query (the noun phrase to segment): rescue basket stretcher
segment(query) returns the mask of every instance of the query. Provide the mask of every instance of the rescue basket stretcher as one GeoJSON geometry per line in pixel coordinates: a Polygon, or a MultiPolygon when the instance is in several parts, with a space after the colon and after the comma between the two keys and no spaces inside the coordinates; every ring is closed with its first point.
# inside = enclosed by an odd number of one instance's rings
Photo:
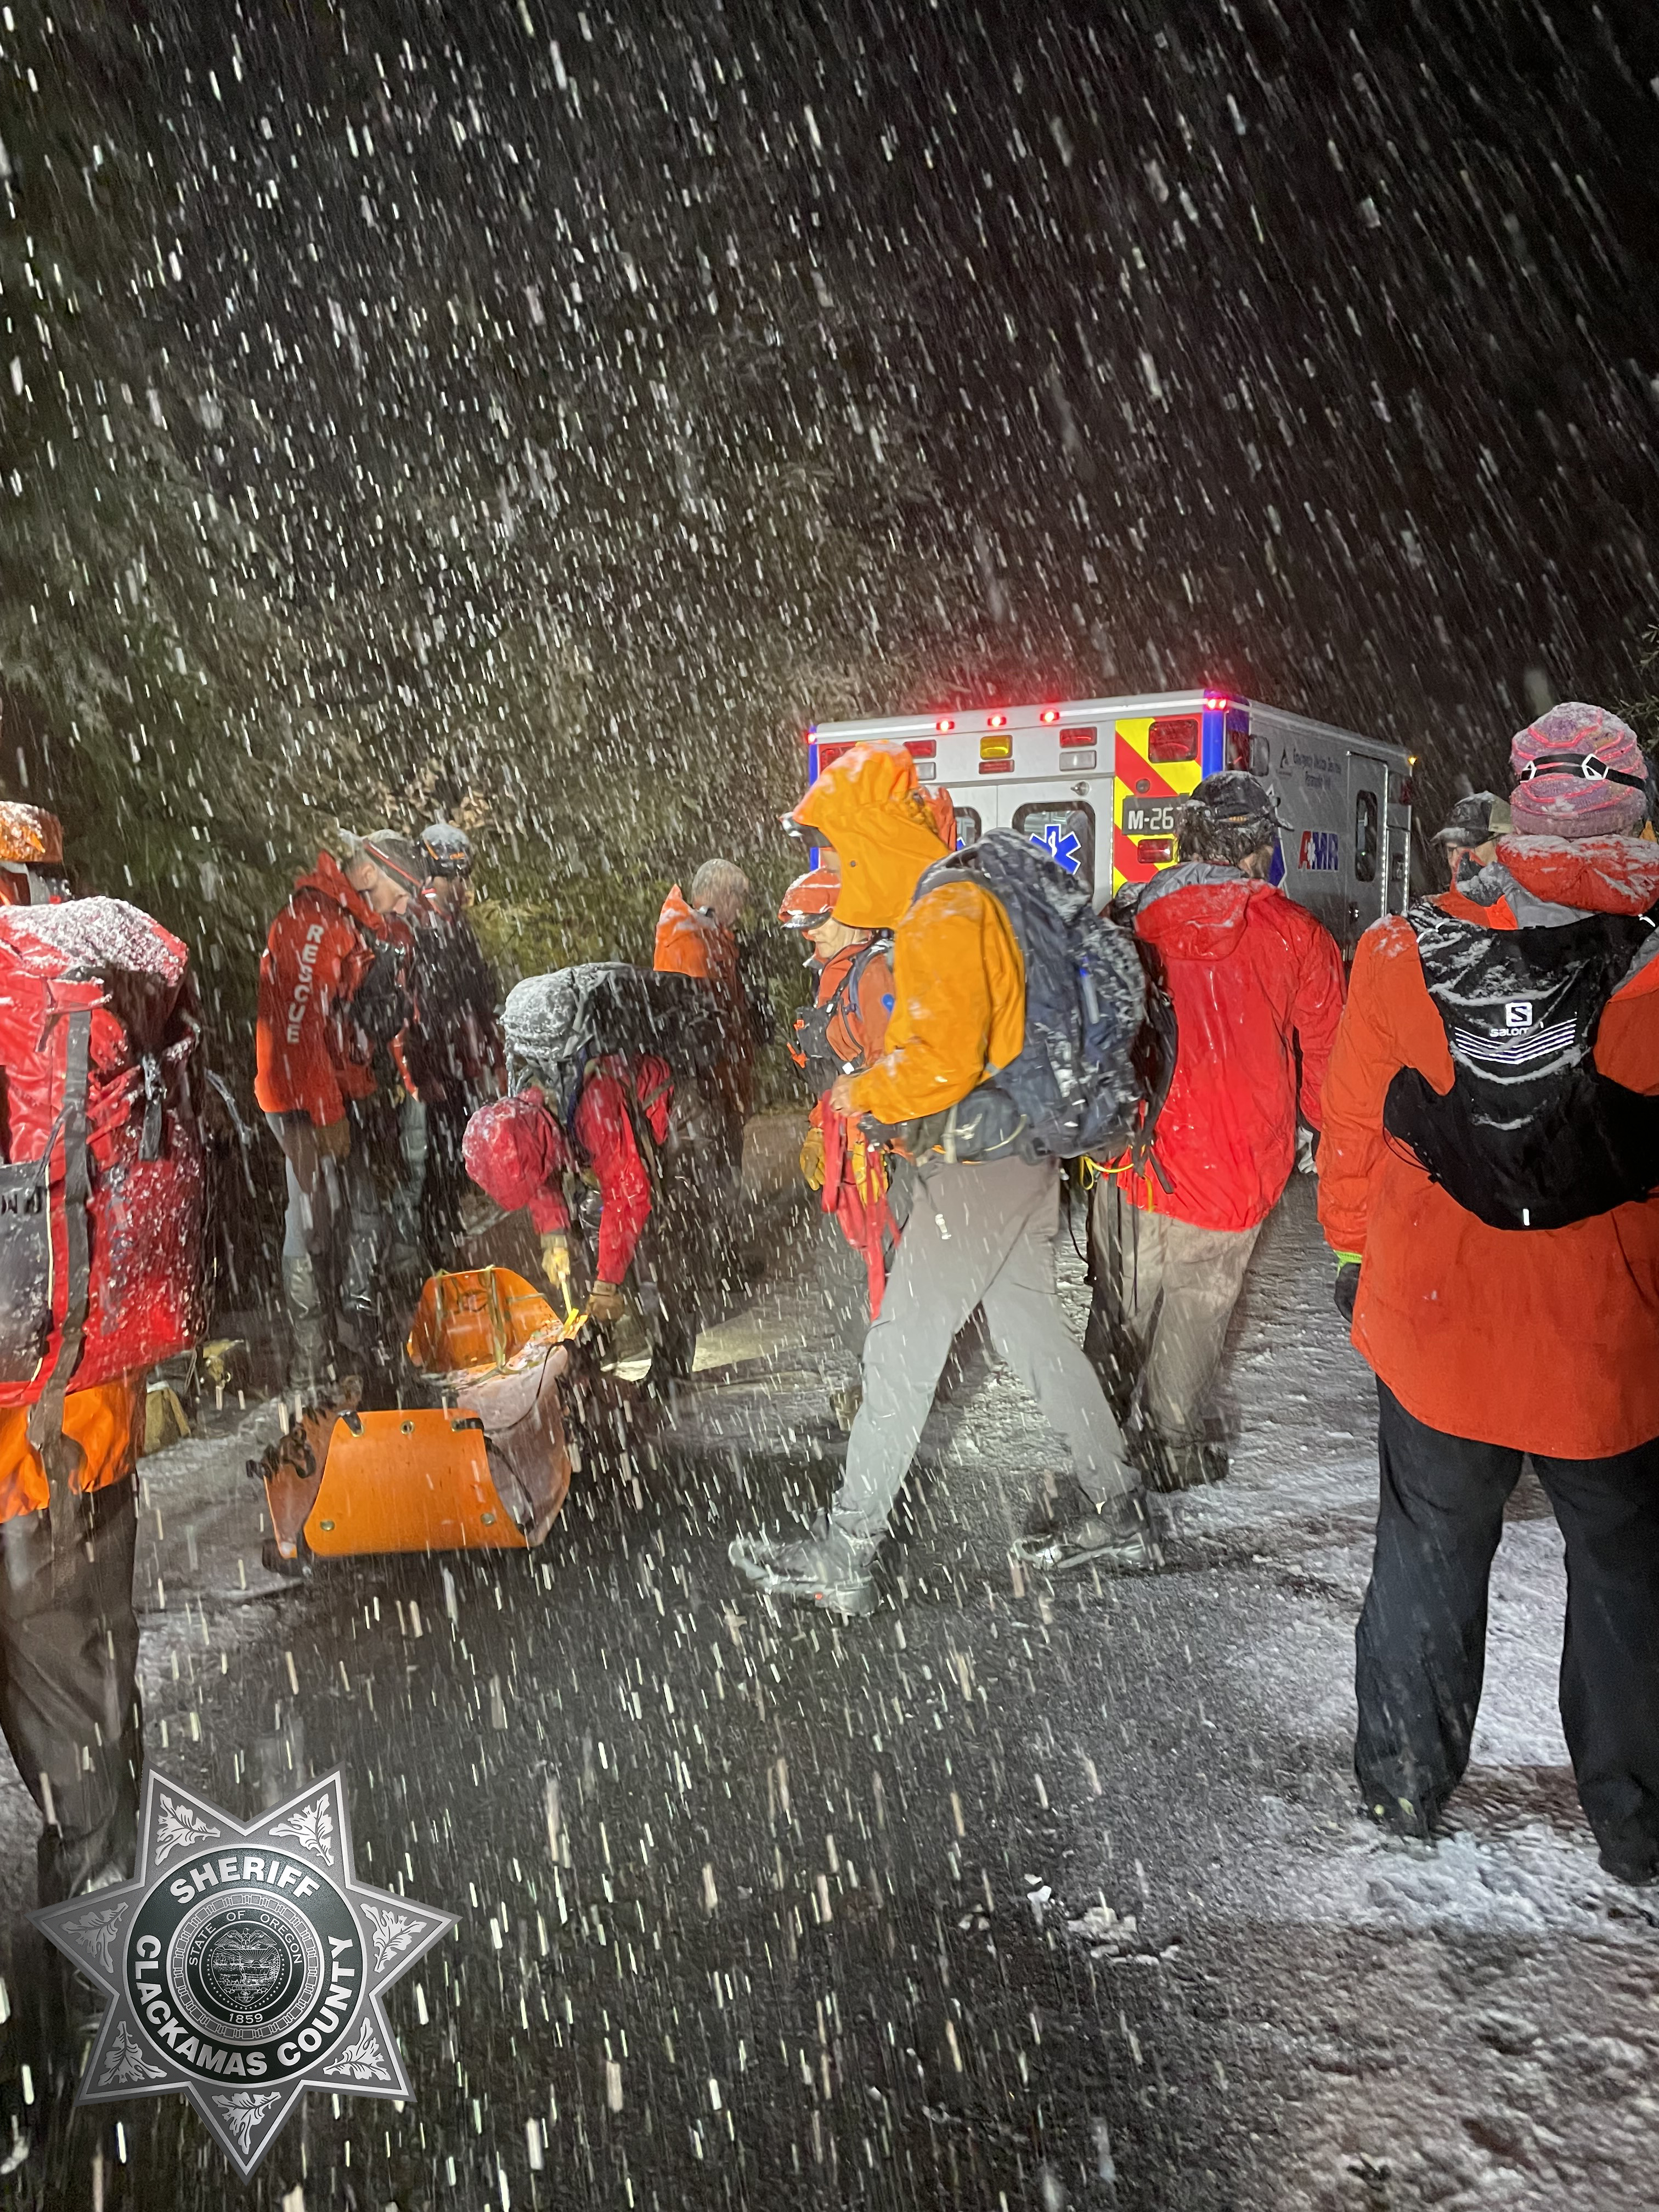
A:
{"type": "Polygon", "coordinates": [[[572,1468],[557,1389],[580,1316],[561,1320],[545,1297],[522,1277],[502,1267],[430,1277],[423,1289],[405,1349],[424,1382],[453,1401],[437,1407],[357,1412],[350,1402],[311,1410],[248,1471],[264,1480],[276,1565],[289,1565],[308,1551],[324,1558],[476,1549],[527,1549],[542,1542],[563,1506],[572,1468]]]}

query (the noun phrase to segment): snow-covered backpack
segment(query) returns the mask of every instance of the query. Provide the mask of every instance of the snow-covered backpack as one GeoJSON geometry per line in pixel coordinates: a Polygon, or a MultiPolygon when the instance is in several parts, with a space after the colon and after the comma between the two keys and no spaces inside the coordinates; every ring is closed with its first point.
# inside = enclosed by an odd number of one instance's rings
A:
{"type": "Polygon", "coordinates": [[[189,1350],[204,1328],[202,1280],[206,1170],[197,1107],[198,1025],[185,946],[154,920],[123,901],[101,897],[0,909],[0,1084],[4,1162],[0,1167],[0,1405],[34,1407],[29,1435],[40,1449],[60,1438],[64,1396],[189,1350]]]}
{"type": "Polygon", "coordinates": [[[941,1151],[948,1159],[1115,1158],[1137,1143],[1174,1057],[1162,1044],[1168,1001],[1151,978],[1133,937],[1096,912],[1080,885],[1042,848],[1013,830],[995,830],[929,867],[917,884],[916,899],[963,877],[980,883],[998,899],[1018,945],[1024,969],[1025,1025],[1021,1050],[957,1104],[904,1135],[907,1151],[941,1151]]]}
{"type": "Polygon", "coordinates": [[[587,1065],[597,1058],[653,1053],[664,1059],[678,1081],[690,1081],[710,1072],[728,1049],[719,999],[704,981],[682,975],[644,970],[623,963],[587,963],[521,981],[507,995],[501,1017],[510,1092],[536,1083],[567,1127],[587,1065]]]}
{"type": "Polygon", "coordinates": [[[1649,1196],[1659,1185],[1659,1099],[1618,1085],[1595,1067],[1594,1048],[1602,1012],[1659,922],[1659,906],[1644,915],[1592,915],[1565,925],[1498,931],[1449,914],[1431,900],[1409,910],[1425,982],[1443,1024],[1454,1068],[1453,1088],[1443,1097],[1413,1067],[1396,1073],[1384,1100],[1383,1127],[1466,1209],[1495,1228],[1543,1230],[1561,1227],[1649,1196]]]}

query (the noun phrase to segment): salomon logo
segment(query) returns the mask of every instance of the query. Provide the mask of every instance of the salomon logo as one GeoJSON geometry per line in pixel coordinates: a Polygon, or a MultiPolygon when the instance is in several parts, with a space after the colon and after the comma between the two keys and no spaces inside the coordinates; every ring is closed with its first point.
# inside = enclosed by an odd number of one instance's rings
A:
{"type": "Polygon", "coordinates": [[[1515,1000],[1505,1002],[1504,1013],[1506,1027],[1511,1030],[1526,1030],[1532,1028],[1534,1018],[1532,1001],[1515,1000]]]}
{"type": "Polygon", "coordinates": [[[1297,866],[1303,871],[1336,872],[1340,869],[1340,842],[1337,833],[1332,831],[1304,830],[1301,835],[1297,866]]]}
{"type": "Polygon", "coordinates": [[[1536,1030],[1528,1025],[1488,1036],[1456,1026],[1449,1031],[1454,1058],[1510,1069],[1541,1059],[1556,1057],[1572,1063],[1583,1055],[1577,1052],[1577,1024],[1571,1020],[1536,1030]]]}

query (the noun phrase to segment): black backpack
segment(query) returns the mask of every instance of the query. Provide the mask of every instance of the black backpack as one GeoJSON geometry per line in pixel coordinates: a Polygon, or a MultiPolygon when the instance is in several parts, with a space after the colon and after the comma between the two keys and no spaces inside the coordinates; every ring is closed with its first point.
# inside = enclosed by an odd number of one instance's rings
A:
{"type": "Polygon", "coordinates": [[[1020,1052],[956,1106],[905,1133],[907,1150],[944,1152],[948,1158],[972,1162],[1002,1157],[1109,1159],[1150,1144],[1151,1125],[1173,1071],[1174,1013],[1136,939],[1095,911],[1084,890],[1044,848],[1013,830],[995,830],[927,869],[917,884],[916,898],[963,875],[982,883],[1003,908],[1019,947],[1024,968],[1026,1023],[1020,1052]]]}
{"type": "Polygon", "coordinates": [[[856,1012],[864,974],[878,956],[891,957],[891,939],[884,933],[877,935],[858,952],[830,1001],[798,1007],[793,1018],[793,1033],[788,1047],[792,1058],[805,1073],[815,1095],[830,1088],[846,1066],[830,1048],[827,1031],[836,1017],[856,1012]]]}
{"type": "Polygon", "coordinates": [[[1603,1010],[1659,921],[1659,907],[1638,916],[1597,914],[1564,925],[1498,931],[1455,917],[1429,901],[1409,910],[1425,982],[1444,1026],[1454,1068],[1453,1089],[1442,1097],[1416,1068],[1398,1071],[1384,1099],[1383,1127],[1465,1208],[1494,1228],[1543,1230],[1561,1227],[1647,1197],[1659,1186],[1659,1101],[1609,1080],[1594,1066],[1594,1047],[1603,1010]]]}
{"type": "Polygon", "coordinates": [[[729,1049],[720,1001],[708,983],[677,974],[662,974],[615,962],[585,963],[522,981],[508,994],[502,1013],[509,1090],[514,1093],[532,1083],[540,1085],[562,1121],[567,1121],[589,1061],[609,1055],[655,1053],[666,1060],[678,1082],[695,1079],[715,1067],[729,1049]]]}

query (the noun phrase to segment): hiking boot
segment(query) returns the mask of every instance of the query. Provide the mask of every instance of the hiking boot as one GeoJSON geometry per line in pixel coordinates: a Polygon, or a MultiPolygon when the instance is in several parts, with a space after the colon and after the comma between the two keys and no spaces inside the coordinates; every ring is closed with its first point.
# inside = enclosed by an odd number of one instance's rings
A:
{"type": "Polygon", "coordinates": [[[1093,1510],[1076,1477],[1068,1472],[1063,1474],[1046,1474],[1030,1503],[1022,1532],[1023,1538],[1046,1538],[1074,1523],[1093,1510]]]}
{"type": "Polygon", "coordinates": [[[1430,1842],[1443,1832],[1439,1808],[1421,1802],[1376,1790],[1365,1793],[1363,1808],[1367,1819],[1397,1837],[1430,1842]]]}
{"type": "Polygon", "coordinates": [[[1659,1856],[1639,1860],[1603,1849],[1599,1855],[1599,1865],[1603,1871],[1620,1882],[1634,1887],[1651,1887],[1659,1881],[1659,1856]]]}
{"type": "Polygon", "coordinates": [[[844,1535],[820,1514],[805,1536],[793,1539],[761,1534],[733,1539],[727,1555],[747,1579],[763,1592],[848,1617],[860,1617],[873,1612],[877,1601],[870,1571],[877,1547],[874,1541],[857,1541],[844,1535]]]}
{"type": "Polygon", "coordinates": [[[1024,1534],[1011,1547],[1010,1558],[1023,1566],[1051,1575],[1092,1566],[1108,1572],[1156,1571],[1164,1563],[1139,1501],[1131,1498],[1104,1510],[1087,1507],[1077,1518],[1047,1531],[1024,1534]]]}
{"type": "Polygon", "coordinates": [[[1230,1470],[1225,1443],[1201,1439],[1171,1440],[1145,1429],[1133,1440],[1132,1455],[1148,1489],[1165,1495],[1224,1480],[1230,1470]]]}

